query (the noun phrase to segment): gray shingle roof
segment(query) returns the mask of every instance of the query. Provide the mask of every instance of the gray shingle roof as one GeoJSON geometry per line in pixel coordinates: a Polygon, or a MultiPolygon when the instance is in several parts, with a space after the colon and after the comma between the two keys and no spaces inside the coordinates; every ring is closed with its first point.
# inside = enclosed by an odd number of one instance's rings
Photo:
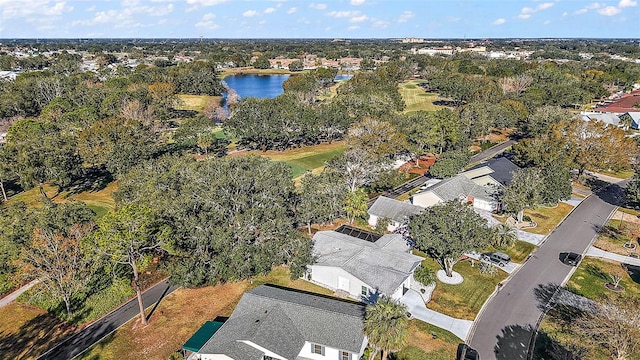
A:
{"type": "Polygon", "coordinates": [[[317,259],[315,265],[337,267],[341,268],[367,284],[377,289],[384,294],[391,295],[411,274],[423,259],[408,252],[409,248],[402,236],[398,234],[385,235],[373,243],[332,231],[319,231],[314,236],[314,254],[317,259]]]}
{"type": "Polygon", "coordinates": [[[483,186],[477,184],[463,175],[457,175],[457,176],[444,180],[430,187],[423,192],[412,195],[419,198],[420,194],[431,192],[440,198],[444,202],[455,199],[464,200],[469,196],[479,199],[490,201],[494,200],[493,189],[483,186]]]}
{"type": "Polygon", "coordinates": [[[262,285],[245,293],[230,317],[225,323],[199,351],[203,354],[224,354],[236,360],[260,360],[265,353],[240,341],[249,341],[290,360],[294,360],[307,341],[355,353],[360,351],[364,338],[362,329],[365,310],[365,304],[349,302],[309,293],[267,285],[262,285]]]}
{"type": "Polygon", "coordinates": [[[586,121],[595,120],[600,121],[606,124],[614,125],[615,126],[619,126],[620,122],[620,118],[612,113],[588,113],[584,114],[580,114],[579,116],[582,120],[586,121]]]}
{"type": "Polygon", "coordinates": [[[379,196],[368,211],[370,215],[378,216],[380,218],[388,218],[396,222],[401,223],[410,217],[419,213],[424,209],[421,207],[405,202],[400,201],[382,196],[379,196]]]}
{"type": "MultiPolygon", "coordinates": [[[[499,183],[507,187],[511,182],[513,178],[513,172],[520,168],[504,156],[490,159],[467,170],[463,174],[470,172],[474,170],[483,168],[484,167],[488,167],[490,170],[489,175],[499,183]]],[[[471,180],[476,179],[472,177],[471,180]]]]}

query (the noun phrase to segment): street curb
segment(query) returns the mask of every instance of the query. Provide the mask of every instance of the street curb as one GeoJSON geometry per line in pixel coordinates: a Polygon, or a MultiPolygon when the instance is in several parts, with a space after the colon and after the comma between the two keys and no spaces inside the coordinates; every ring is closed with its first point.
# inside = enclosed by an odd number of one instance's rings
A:
{"type": "MultiPolygon", "coordinates": [[[[554,228],[553,230],[546,235],[544,237],[527,259],[517,267],[515,271],[513,272],[501,283],[504,284],[508,283],[514,275],[518,273],[523,266],[528,260],[529,258],[533,257],[539,247],[543,245],[551,234],[553,234],[556,230],[569,216],[579,205],[593,195],[593,191],[592,193],[585,197],[578,205],[573,207],[562,219],[554,228]]],[[[467,337],[467,339],[465,339],[465,343],[470,340],[475,332],[476,328],[476,323],[483,313],[487,305],[495,296],[499,292],[501,287],[497,287],[487,299],[474,319],[473,324],[467,337]]]]}

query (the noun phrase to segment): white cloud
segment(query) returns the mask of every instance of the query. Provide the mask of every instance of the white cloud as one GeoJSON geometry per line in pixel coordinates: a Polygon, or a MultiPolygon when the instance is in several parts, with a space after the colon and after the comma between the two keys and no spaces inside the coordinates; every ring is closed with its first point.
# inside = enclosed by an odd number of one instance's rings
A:
{"type": "Polygon", "coordinates": [[[373,20],[372,26],[375,28],[386,28],[389,26],[389,22],[382,20],[375,20],[374,22],[373,20]]]}
{"type": "Polygon", "coordinates": [[[605,16],[612,16],[616,15],[622,11],[618,8],[613,6],[607,6],[603,8],[598,10],[598,13],[605,16]]]}
{"type": "Polygon", "coordinates": [[[269,14],[275,12],[276,10],[275,8],[271,7],[270,7],[264,10],[265,15],[266,14],[269,14]]]}
{"type": "Polygon", "coordinates": [[[287,12],[287,14],[294,14],[297,10],[297,8],[295,7],[290,8],[287,12]]]}
{"type": "Polygon", "coordinates": [[[256,15],[257,15],[257,11],[253,10],[248,10],[244,12],[243,11],[242,16],[247,17],[252,17],[256,15]]]}
{"type": "Polygon", "coordinates": [[[187,4],[193,5],[208,6],[213,6],[221,4],[226,2],[230,0],[186,0],[187,4]]]}
{"type": "Polygon", "coordinates": [[[213,20],[214,20],[216,16],[212,13],[208,13],[203,16],[200,21],[198,21],[195,25],[196,27],[201,28],[213,30],[218,29],[220,26],[216,24],[213,20]]]}
{"type": "Polygon", "coordinates": [[[266,24],[266,20],[262,20],[257,24],[262,25],[266,24]]]}
{"type": "Polygon", "coordinates": [[[622,8],[627,7],[634,7],[638,5],[637,1],[631,0],[621,0],[618,5],[618,7],[622,8]]]}
{"type": "Polygon", "coordinates": [[[543,22],[543,25],[547,25],[551,23],[551,21],[549,20],[547,20],[543,22]]]}
{"type": "Polygon", "coordinates": [[[563,12],[562,17],[564,17],[568,16],[568,12],[563,12]]]}
{"type": "Polygon", "coordinates": [[[368,16],[363,14],[363,15],[356,16],[351,18],[350,21],[354,23],[363,22],[369,19],[368,16]]]}
{"type": "Polygon", "coordinates": [[[409,11],[404,11],[400,16],[398,20],[399,23],[404,23],[408,21],[410,19],[416,16],[415,15],[413,12],[409,11]]]}
{"type": "Polygon", "coordinates": [[[547,3],[543,3],[539,5],[536,9],[538,11],[540,11],[548,9],[554,6],[554,3],[548,2],[547,3]]]}
{"type": "Polygon", "coordinates": [[[578,10],[574,13],[578,15],[583,14],[588,12],[588,10],[583,8],[583,9],[578,10]]]}
{"type": "Polygon", "coordinates": [[[529,19],[534,13],[548,9],[554,6],[554,3],[550,2],[546,2],[540,4],[534,8],[528,7],[526,7],[522,8],[520,13],[517,17],[520,19],[529,19]]]}
{"type": "Polygon", "coordinates": [[[360,29],[360,26],[352,26],[348,27],[348,30],[351,31],[360,29]]]}
{"type": "Polygon", "coordinates": [[[356,6],[361,5],[365,3],[365,0],[351,0],[350,3],[352,5],[356,6]]]}
{"type": "Polygon", "coordinates": [[[39,15],[40,16],[59,16],[74,10],[73,6],[68,5],[67,1],[57,0],[0,0],[0,19],[10,19],[19,17],[39,15]]]}
{"type": "Polygon", "coordinates": [[[462,18],[460,17],[448,17],[446,20],[449,22],[458,22],[462,20],[462,18]]]}
{"type": "Polygon", "coordinates": [[[313,3],[312,3],[308,6],[311,8],[318,10],[323,10],[327,8],[327,5],[323,3],[317,3],[319,4],[313,3]]]}
{"type": "Polygon", "coordinates": [[[501,25],[505,23],[507,21],[503,18],[500,18],[496,20],[493,23],[493,25],[501,25]]]}
{"type": "Polygon", "coordinates": [[[585,9],[590,10],[598,9],[604,6],[604,4],[601,4],[597,2],[593,3],[592,3],[586,6],[585,5],[585,9]]]}
{"type": "Polygon", "coordinates": [[[332,11],[325,14],[332,17],[337,18],[354,17],[360,15],[360,12],[358,11],[332,11]]]}

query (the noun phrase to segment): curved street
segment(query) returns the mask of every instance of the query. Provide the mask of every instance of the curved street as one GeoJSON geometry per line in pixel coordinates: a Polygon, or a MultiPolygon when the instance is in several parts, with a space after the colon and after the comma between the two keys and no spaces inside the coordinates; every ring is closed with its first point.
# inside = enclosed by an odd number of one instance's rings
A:
{"type": "Polygon", "coordinates": [[[576,252],[584,255],[595,237],[599,227],[604,225],[623,198],[623,189],[616,183],[583,200],[522,266],[486,304],[476,320],[467,342],[479,352],[481,359],[513,360],[528,359],[528,352],[537,323],[555,289],[566,281],[573,268],[560,262],[559,257],[560,252],[576,252]]]}

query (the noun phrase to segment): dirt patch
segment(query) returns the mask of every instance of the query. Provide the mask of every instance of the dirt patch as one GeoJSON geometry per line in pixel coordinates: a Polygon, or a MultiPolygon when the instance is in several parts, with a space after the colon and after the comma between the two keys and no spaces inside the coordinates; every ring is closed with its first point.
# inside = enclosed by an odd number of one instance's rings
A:
{"type": "Polygon", "coordinates": [[[611,219],[618,220],[635,224],[640,224],[640,218],[637,217],[623,212],[619,210],[617,210],[611,219]]]}

